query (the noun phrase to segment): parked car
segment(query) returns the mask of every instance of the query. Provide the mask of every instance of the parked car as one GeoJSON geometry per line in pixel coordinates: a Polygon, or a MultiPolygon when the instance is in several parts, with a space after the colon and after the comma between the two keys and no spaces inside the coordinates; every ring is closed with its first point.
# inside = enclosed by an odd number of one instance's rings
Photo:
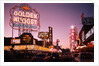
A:
{"type": "Polygon", "coordinates": [[[35,62],[45,62],[47,56],[45,55],[47,54],[42,54],[44,53],[40,54],[39,54],[33,57],[32,56],[32,61],[35,62]]]}
{"type": "Polygon", "coordinates": [[[61,58],[58,52],[53,52],[49,58],[47,60],[50,62],[60,62],[61,60],[61,58]]]}
{"type": "Polygon", "coordinates": [[[75,56],[75,60],[79,62],[94,62],[94,56],[93,58],[94,54],[93,53],[85,52],[80,52],[76,58],[75,56]]]}
{"type": "Polygon", "coordinates": [[[75,62],[75,60],[71,53],[69,52],[67,52],[63,54],[62,57],[62,61],[65,62],[75,62]]]}

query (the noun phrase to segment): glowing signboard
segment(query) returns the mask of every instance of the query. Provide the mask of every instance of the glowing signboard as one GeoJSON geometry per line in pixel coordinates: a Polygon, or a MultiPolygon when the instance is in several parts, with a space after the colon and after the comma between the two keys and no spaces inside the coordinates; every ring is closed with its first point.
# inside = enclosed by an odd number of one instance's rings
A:
{"type": "Polygon", "coordinates": [[[31,37],[29,35],[25,35],[24,37],[23,35],[23,43],[31,43],[31,37]]]}
{"type": "Polygon", "coordinates": [[[90,36],[94,34],[94,25],[85,35],[83,30],[81,36],[82,34],[82,42],[83,42],[89,38],[90,36]]]}
{"type": "Polygon", "coordinates": [[[49,37],[49,32],[39,32],[38,35],[39,38],[44,39],[48,39],[49,37]]]}
{"type": "Polygon", "coordinates": [[[74,51],[76,46],[77,46],[76,42],[76,38],[77,30],[75,26],[71,26],[70,32],[71,38],[71,51],[74,51]]]}
{"type": "Polygon", "coordinates": [[[17,30],[22,29],[26,30],[37,31],[39,28],[40,30],[40,24],[39,19],[40,21],[40,15],[38,11],[35,10],[37,9],[32,9],[31,6],[30,6],[27,4],[20,4],[20,6],[15,5],[17,6],[11,8],[10,10],[10,14],[11,18],[9,24],[12,28],[17,30]]]}
{"type": "Polygon", "coordinates": [[[82,42],[86,41],[85,40],[85,34],[83,30],[82,32],[82,42]]]}
{"type": "Polygon", "coordinates": [[[74,35],[75,31],[74,29],[71,29],[71,42],[72,44],[75,40],[75,33],[74,35]]]}
{"type": "MultiPolygon", "coordinates": [[[[25,50],[27,47],[28,49],[27,50],[37,50],[46,51],[50,51],[50,48],[48,48],[36,45],[15,45],[13,49],[16,50],[25,50]]],[[[12,47],[13,46],[4,46],[4,50],[10,50],[12,47]]]]}
{"type": "Polygon", "coordinates": [[[20,44],[20,39],[11,39],[11,44],[20,44]]]}
{"type": "Polygon", "coordinates": [[[86,39],[89,38],[93,33],[94,35],[94,25],[91,29],[91,30],[88,31],[86,35],[86,39]]]}

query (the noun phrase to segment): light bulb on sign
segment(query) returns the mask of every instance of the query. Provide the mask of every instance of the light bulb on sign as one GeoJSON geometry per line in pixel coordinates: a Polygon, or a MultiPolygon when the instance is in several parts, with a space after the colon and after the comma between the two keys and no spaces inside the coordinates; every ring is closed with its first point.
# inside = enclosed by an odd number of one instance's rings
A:
{"type": "Polygon", "coordinates": [[[72,24],[71,29],[74,29],[74,26],[72,24]]]}

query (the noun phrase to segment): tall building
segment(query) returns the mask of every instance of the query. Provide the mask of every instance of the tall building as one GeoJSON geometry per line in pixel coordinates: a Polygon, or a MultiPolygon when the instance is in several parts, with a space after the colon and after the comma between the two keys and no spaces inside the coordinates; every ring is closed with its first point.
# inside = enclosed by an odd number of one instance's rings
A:
{"type": "Polygon", "coordinates": [[[49,44],[52,45],[53,45],[53,30],[51,26],[47,27],[49,28],[49,44]]]}
{"type": "Polygon", "coordinates": [[[81,41],[81,45],[86,45],[91,44],[92,45],[93,44],[94,46],[94,17],[85,17],[81,18],[82,20],[82,24],[83,26],[79,34],[79,37],[81,41]]]}
{"type": "Polygon", "coordinates": [[[80,46],[84,46],[86,47],[81,49],[85,51],[85,52],[89,52],[94,53],[94,17],[83,17],[81,18],[82,22],[81,20],[83,27],[81,29],[80,33],[79,31],[79,35],[80,41],[81,41],[80,46]]]}

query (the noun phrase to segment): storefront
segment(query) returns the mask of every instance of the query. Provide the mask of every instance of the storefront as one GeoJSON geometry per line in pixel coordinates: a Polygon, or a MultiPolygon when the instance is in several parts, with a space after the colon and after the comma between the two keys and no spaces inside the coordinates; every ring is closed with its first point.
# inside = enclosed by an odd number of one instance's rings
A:
{"type": "Polygon", "coordinates": [[[31,33],[24,33],[18,37],[13,38],[9,37],[5,37],[4,40],[4,50],[10,50],[13,46],[13,49],[18,50],[25,50],[26,48],[30,49],[31,48],[32,50],[32,46],[36,44],[37,43],[37,39],[34,39],[31,33]]]}

